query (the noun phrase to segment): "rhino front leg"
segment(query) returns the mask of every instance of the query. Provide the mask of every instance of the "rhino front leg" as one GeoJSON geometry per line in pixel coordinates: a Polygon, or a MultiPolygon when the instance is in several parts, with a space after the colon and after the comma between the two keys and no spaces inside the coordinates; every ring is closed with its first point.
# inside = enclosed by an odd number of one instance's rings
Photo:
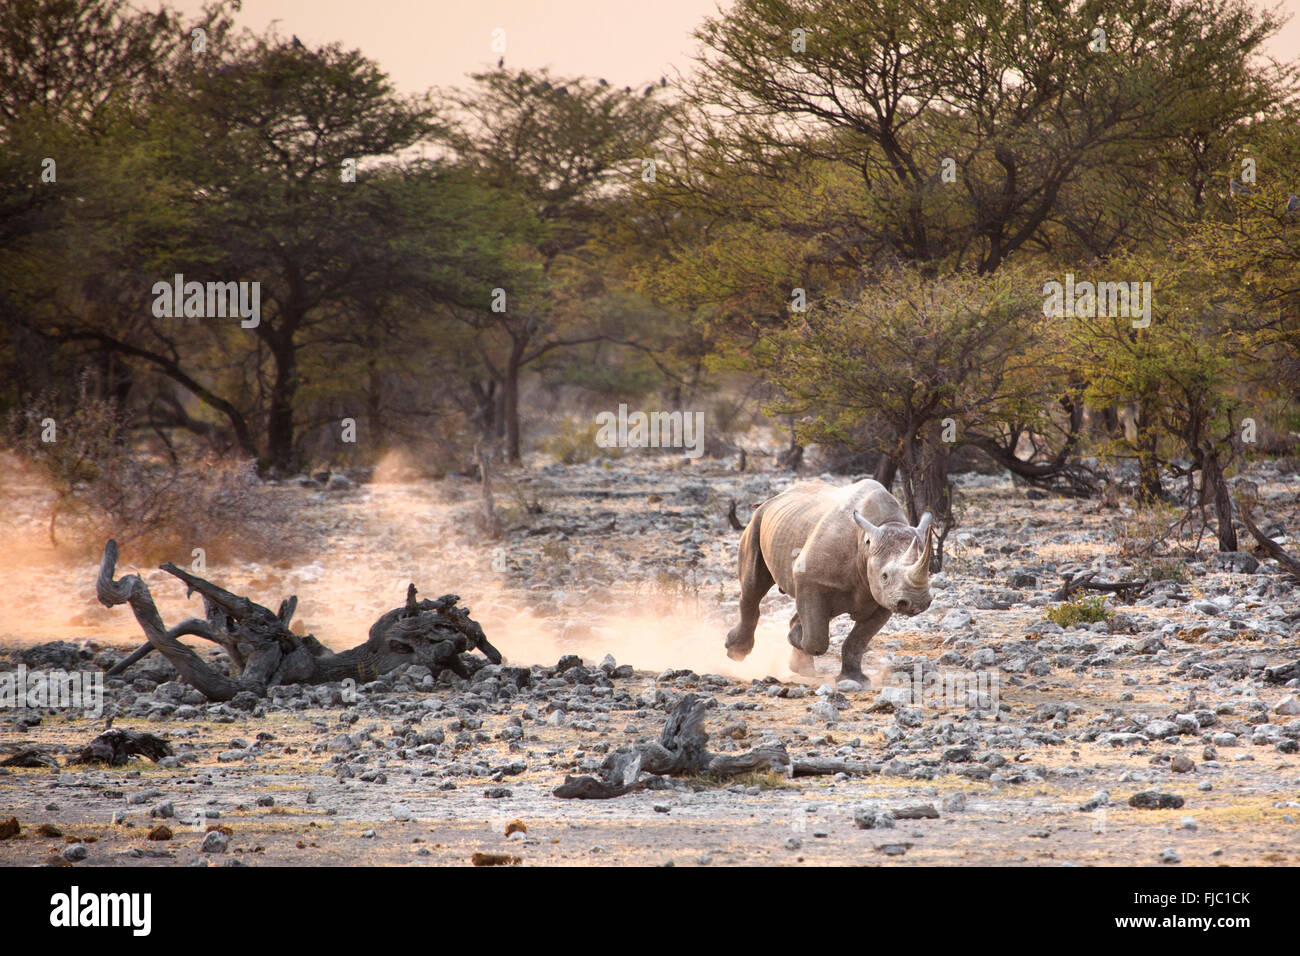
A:
{"type": "Polygon", "coordinates": [[[866,687],[870,682],[861,669],[861,660],[871,640],[893,613],[882,607],[869,616],[857,622],[846,638],[841,651],[841,670],[836,680],[854,680],[866,687]]]}
{"type": "Polygon", "coordinates": [[[801,631],[799,646],[804,653],[815,656],[825,653],[829,646],[829,629],[830,615],[827,610],[826,602],[820,593],[811,593],[801,590],[796,599],[797,616],[800,620],[801,631]]]}

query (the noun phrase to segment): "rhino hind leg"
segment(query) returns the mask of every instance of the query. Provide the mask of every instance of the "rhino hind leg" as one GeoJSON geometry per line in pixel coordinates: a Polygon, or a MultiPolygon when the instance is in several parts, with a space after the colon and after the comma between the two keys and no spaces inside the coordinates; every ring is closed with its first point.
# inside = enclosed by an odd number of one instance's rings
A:
{"type": "Polygon", "coordinates": [[[725,646],[728,657],[736,661],[744,660],[753,649],[755,629],[759,618],[759,607],[763,598],[775,583],[774,579],[762,556],[757,537],[757,523],[760,517],[757,511],[741,537],[739,575],[741,588],[739,624],[730,630],[725,641],[725,646]]]}
{"type": "Polygon", "coordinates": [[[792,648],[789,663],[790,670],[796,674],[807,677],[812,677],[816,676],[815,658],[796,646],[792,648]]]}

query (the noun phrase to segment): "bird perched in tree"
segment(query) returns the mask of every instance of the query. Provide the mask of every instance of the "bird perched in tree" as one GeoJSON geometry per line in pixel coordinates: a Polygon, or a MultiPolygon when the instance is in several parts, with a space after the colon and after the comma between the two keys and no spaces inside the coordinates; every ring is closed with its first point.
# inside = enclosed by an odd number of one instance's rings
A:
{"type": "Polygon", "coordinates": [[[1250,195],[1253,191],[1249,187],[1230,178],[1230,186],[1229,191],[1231,196],[1245,196],[1250,195]]]}
{"type": "Polygon", "coordinates": [[[599,85],[602,87],[607,87],[609,82],[604,78],[599,78],[599,85]]]}
{"type": "Polygon", "coordinates": [[[649,97],[653,93],[654,89],[653,85],[650,85],[645,88],[644,96],[649,97]]]}
{"type": "Polygon", "coordinates": [[[504,57],[500,57],[498,60],[497,67],[498,69],[502,69],[504,65],[504,57]]]}
{"type": "Polygon", "coordinates": [[[292,35],[292,45],[294,49],[306,50],[306,48],[300,39],[296,35],[292,35]]]}
{"type": "Polygon", "coordinates": [[[667,82],[666,77],[661,76],[660,83],[660,87],[667,87],[667,82]]]}
{"type": "Polygon", "coordinates": [[[1288,200],[1286,207],[1286,212],[1290,214],[1294,213],[1298,210],[1300,210],[1300,197],[1295,194],[1290,194],[1288,200]]]}
{"type": "Polygon", "coordinates": [[[632,91],[630,86],[625,86],[624,91],[625,93],[630,94],[632,91]]]}

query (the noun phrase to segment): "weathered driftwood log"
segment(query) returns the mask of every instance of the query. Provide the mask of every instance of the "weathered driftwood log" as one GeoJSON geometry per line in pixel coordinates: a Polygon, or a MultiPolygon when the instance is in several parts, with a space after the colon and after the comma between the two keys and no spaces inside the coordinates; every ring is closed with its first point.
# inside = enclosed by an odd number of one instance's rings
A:
{"type": "Polygon", "coordinates": [[[99,735],[74,758],[69,762],[74,764],[105,763],[115,767],[125,764],[130,756],[139,755],[147,757],[155,763],[164,757],[173,755],[173,751],[167,739],[151,734],[112,728],[99,735]]]}
{"type": "Polygon", "coordinates": [[[1147,579],[1136,581],[1108,582],[1098,582],[1093,580],[1099,572],[1091,571],[1081,575],[1065,574],[1061,585],[1052,596],[1051,600],[1058,601],[1067,599],[1073,592],[1086,590],[1118,594],[1122,600],[1130,603],[1139,596],[1149,583],[1147,579]]]}
{"type": "Polygon", "coordinates": [[[710,754],[707,749],[707,734],[702,727],[707,699],[689,693],[681,699],[670,715],[658,741],[620,749],[608,755],[602,764],[600,779],[586,774],[578,777],[566,776],[565,782],[553,792],[559,798],[604,799],[620,796],[643,786],[649,777],[668,775],[703,775],[730,776],[743,773],[763,771],[789,772],[790,757],[782,745],[763,746],[739,755],[710,754]]]}
{"type": "Polygon", "coordinates": [[[793,762],[791,775],[794,777],[844,774],[853,775],[868,775],[877,771],[870,762],[843,758],[801,758],[793,762]]]}
{"type": "Polygon", "coordinates": [[[1280,564],[1289,576],[1300,583],[1300,560],[1290,555],[1263,532],[1252,520],[1249,508],[1239,498],[1238,503],[1238,516],[1248,531],[1266,553],[1280,564]]]}
{"type": "Polygon", "coordinates": [[[109,671],[114,674],[152,649],[159,651],[176,669],[180,676],[212,701],[230,700],[242,691],[263,697],[270,685],[296,683],[318,684],[350,678],[364,683],[406,664],[423,664],[436,674],[445,667],[465,678],[471,674],[459,655],[477,649],[493,663],[502,663],[501,655],[487,640],[481,628],[458,603],[457,594],[417,601],[415,585],[409,585],[405,604],[382,615],[371,627],[366,643],[339,653],[332,653],[310,634],[296,635],[288,626],[298,602],[295,595],[282,602],[277,613],[167,563],[160,567],[185,583],[189,593],[197,592],[203,597],[207,619],[190,618],[166,629],[144,581],[135,573],[114,579],[119,547],[112,539],[106,545],[97,583],[98,599],[107,607],[129,603],[150,644],[109,671]],[[201,637],[222,646],[234,663],[235,677],[216,670],[178,639],[186,635],[201,637]]]}
{"type": "Polygon", "coordinates": [[[0,767],[33,768],[55,768],[59,766],[57,759],[35,748],[29,748],[18,751],[0,762],[0,767]]]}

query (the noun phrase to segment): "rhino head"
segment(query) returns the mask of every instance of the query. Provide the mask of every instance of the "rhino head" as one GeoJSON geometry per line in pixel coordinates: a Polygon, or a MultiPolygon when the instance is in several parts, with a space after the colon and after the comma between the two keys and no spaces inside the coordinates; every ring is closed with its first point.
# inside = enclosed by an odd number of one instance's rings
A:
{"type": "Polygon", "coordinates": [[[932,519],[928,512],[924,514],[915,529],[900,521],[877,526],[855,511],[852,517],[864,533],[859,550],[859,560],[876,604],[891,611],[912,616],[927,610],[932,600],[929,584],[929,559],[928,534],[932,519]]]}

